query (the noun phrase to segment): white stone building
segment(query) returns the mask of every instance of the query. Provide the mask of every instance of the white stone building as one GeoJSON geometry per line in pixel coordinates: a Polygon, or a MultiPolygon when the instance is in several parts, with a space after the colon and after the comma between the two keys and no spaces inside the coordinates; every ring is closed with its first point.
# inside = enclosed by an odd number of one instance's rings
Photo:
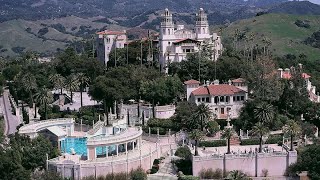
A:
{"type": "Polygon", "coordinates": [[[203,103],[208,105],[214,116],[218,119],[227,119],[228,115],[232,118],[238,118],[240,113],[241,108],[244,106],[244,102],[248,99],[248,95],[246,90],[245,80],[240,83],[240,79],[236,79],[234,82],[238,82],[234,85],[232,84],[233,82],[229,81],[228,84],[219,84],[219,80],[215,80],[211,85],[208,80],[204,85],[200,86],[200,82],[195,80],[191,80],[184,82],[187,94],[187,100],[195,103],[198,105],[203,103]]]}
{"type": "Polygon", "coordinates": [[[221,54],[223,49],[221,42],[221,37],[215,33],[211,34],[209,30],[209,26],[206,14],[202,8],[200,8],[199,12],[196,16],[196,24],[194,30],[185,29],[183,25],[175,25],[173,21],[172,14],[167,8],[162,16],[162,20],[160,28],[159,45],[160,50],[159,59],[163,70],[168,71],[168,63],[173,62],[180,62],[186,59],[187,54],[190,53],[198,52],[201,44],[207,43],[212,50],[212,60],[217,60],[221,54]]]}
{"type": "Polygon", "coordinates": [[[104,62],[105,65],[107,65],[107,63],[110,59],[109,58],[110,52],[115,48],[124,48],[127,43],[127,38],[126,31],[116,31],[104,30],[106,31],[99,32],[97,33],[98,37],[97,42],[97,53],[98,59],[103,62],[104,62]]]}

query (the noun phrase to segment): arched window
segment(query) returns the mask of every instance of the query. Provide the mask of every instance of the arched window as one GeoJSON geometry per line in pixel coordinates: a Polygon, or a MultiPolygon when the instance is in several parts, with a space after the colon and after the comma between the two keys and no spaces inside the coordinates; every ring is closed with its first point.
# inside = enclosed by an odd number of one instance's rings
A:
{"type": "Polygon", "coordinates": [[[170,29],[168,29],[168,33],[170,36],[170,29]]]}

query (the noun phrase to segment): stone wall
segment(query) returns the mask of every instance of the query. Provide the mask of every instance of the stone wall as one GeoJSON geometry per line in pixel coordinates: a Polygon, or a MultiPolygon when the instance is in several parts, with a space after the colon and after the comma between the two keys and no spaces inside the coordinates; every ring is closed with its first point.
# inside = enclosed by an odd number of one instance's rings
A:
{"type": "Polygon", "coordinates": [[[283,176],[288,166],[293,163],[297,162],[297,152],[293,151],[285,153],[267,153],[245,154],[240,156],[231,154],[217,155],[208,156],[204,157],[199,157],[193,156],[193,175],[197,177],[202,169],[210,169],[214,170],[219,169],[223,170],[223,172],[228,172],[234,170],[240,170],[246,173],[251,176],[261,177],[264,170],[268,170],[268,176],[283,176]]]}

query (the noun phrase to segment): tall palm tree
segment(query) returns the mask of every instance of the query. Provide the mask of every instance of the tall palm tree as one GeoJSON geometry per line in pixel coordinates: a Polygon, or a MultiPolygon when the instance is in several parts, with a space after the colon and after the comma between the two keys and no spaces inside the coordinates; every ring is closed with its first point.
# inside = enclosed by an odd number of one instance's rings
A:
{"type": "Polygon", "coordinates": [[[49,80],[49,81],[53,83],[55,89],[60,89],[60,94],[62,95],[63,92],[62,91],[65,85],[65,79],[62,75],[58,74],[52,74],[54,75],[50,75],[49,80]]]}
{"type": "Polygon", "coordinates": [[[255,127],[254,125],[252,131],[253,135],[254,135],[258,137],[259,137],[259,151],[261,154],[262,150],[262,140],[263,136],[269,133],[269,131],[268,127],[267,127],[261,122],[259,122],[255,124],[255,127]]]}
{"type": "Polygon", "coordinates": [[[227,178],[231,180],[247,180],[249,179],[247,175],[243,172],[238,170],[234,170],[232,171],[228,174],[227,178]]]}
{"type": "Polygon", "coordinates": [[[293,141],[294,137],[295,137],[301,133],[301,128],[298,123],[293,120],[289,120],[285,126],[283,128],[283,132],[286,134],[290,136],[290,151],[293,151],[293,141]]]}
{"type": "MultiPolygon", "coordinates": [[[[34,102],[33,97],[33,91],[37,89],[37,85],[35,77],[30,73],[25,74],[22,78],[22,85],[24,89],[28,92],[29,92],[30,102],[30,103],[32,107],[34,102]]],[[[35,113],[34,118],[37,118],[36,105],[35,103],[34,107],[35,113]]]]}
{"type": "Polygon", "coordinates": [[[192,131],[189,136],[190,136],[191,139],[195,140],[195,156],[196,156],[200,155],[198,153],[198,149],[197,149],[200,139],[201,141],[204,135],[203,132],[197,129],[196,129],[192,131]]]}
{"type": "Polygon", "coordinates": [[[254,108],[254,118],[255,118],[261,122],[264,123],[268,123],[273,121],[274,115],[274,109],[272,105],[265,102],[263,102],[261,103],[254,108]]]}
{"type": "Polygon", "coordinates": [[[78,90],[79,86],[79,84],[80,84],[76,75],[74,74],[69,75],[66,79],[65,84],[66,89],[69,91],[70,91],[71,102],[73,102],[73,92],[77,90],[78,90]]]}
{"type": "Polygon", "coordinates": [[[195,114],[196,118],[198,118],[201,130],[202,131],[204,127],[204,126],[207,122],[210,117],[211,112],[209,106],[206,105],[202,103],[202,104],[199,105],[196,110],[195,114]]]}
{"type": "Polygon", "coordinates": [[[230,154],[231,153],[230,148],[230,141],[231,139],[234,135],[234,130],[232,128],[228,127],[229,128],[225,128],[222,133],[222,136],[220,136],[224,139],[227,139],[227,145],[228,149],[227,150],[227,154],[230,154]]]}
{"type": "Polygon", "coordinates": [[[83,90],[88,84],[90,80],[90,78],[89,78],[83,73],[79,73],[76,75],[79,82],[80,88],[80,92],[81,104],[81,108],[83,105],[83,90]]]}
{"type": "Polygon", "coordinates": [[[44,105],[45,111],[45,119],[47,119],[47,108],[48,104],[52,102],[53,100],[53,96],[51,92],[52,91],[50,91],[46,88],[42,88],[38,91],[39,92],[35,94],[35,98],[36,102],[40,104],[40,105],[44,105]]]}

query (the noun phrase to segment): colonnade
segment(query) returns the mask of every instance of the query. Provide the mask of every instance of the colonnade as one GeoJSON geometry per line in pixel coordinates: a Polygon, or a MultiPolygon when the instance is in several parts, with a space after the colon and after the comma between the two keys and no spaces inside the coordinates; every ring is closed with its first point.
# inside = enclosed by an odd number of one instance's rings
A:
{"type": "Polygon", "coordinates": [[[127,155],[129,151],[133,151],[132,152],[140,150],[141,146],[142,140],[141,136],[135,139],[124,142],[120,142],[115,144],[107,144],[103,146],[99,145],[100,146],[87,146],[87,150],[88,160],[93,160],[97,158],[107,158],[110,156],[118,156],[124,154],[126,154],[127,155]],[[114,147],[115,148],[110,148],[110,147],[114,147]],[[103,150],[105,147],[105,151],[103,150]],[[97,151],[102,150],[99,152],[97,151]]]}

